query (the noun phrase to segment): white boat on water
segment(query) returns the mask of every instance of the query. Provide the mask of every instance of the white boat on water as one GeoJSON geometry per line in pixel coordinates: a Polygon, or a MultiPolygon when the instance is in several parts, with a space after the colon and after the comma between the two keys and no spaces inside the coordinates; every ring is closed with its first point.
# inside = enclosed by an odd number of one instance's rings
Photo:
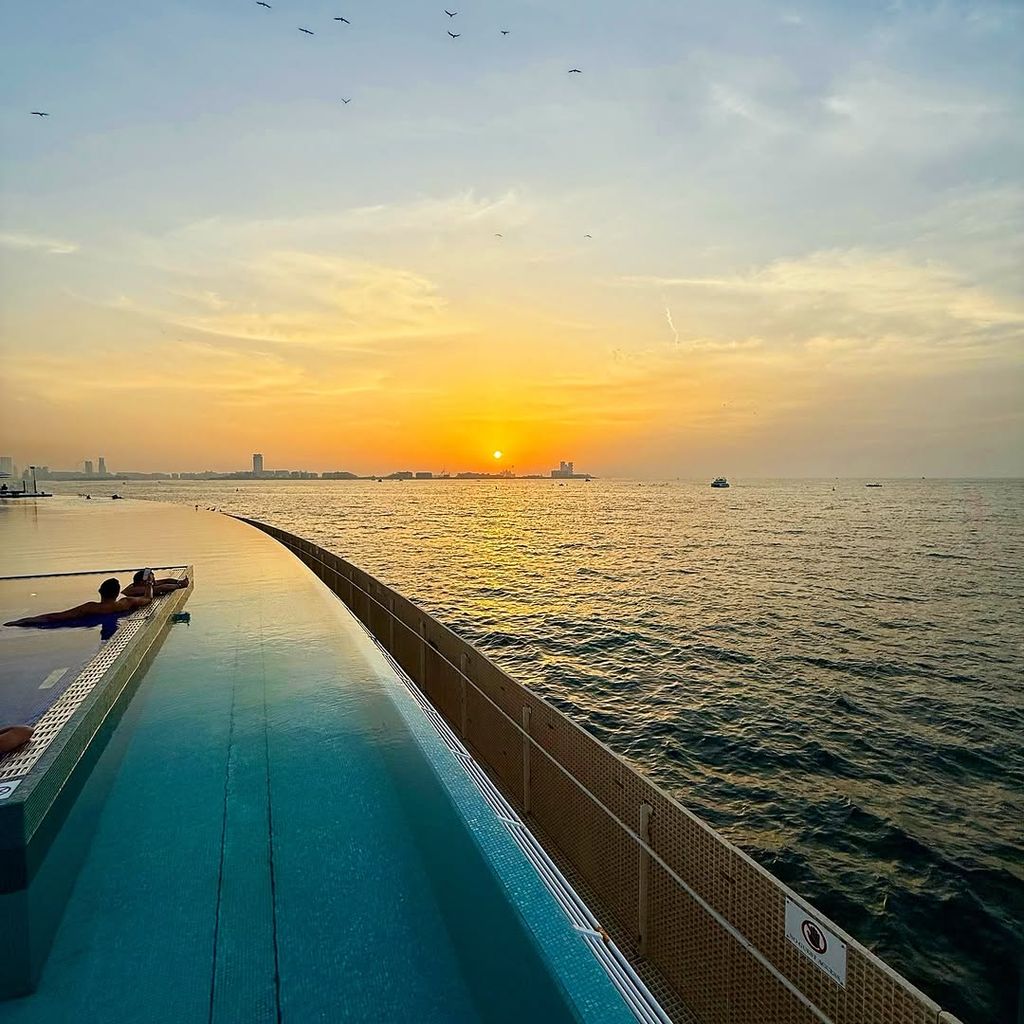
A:
{"type": "Polygon", "coordinates": [[[710,486],[713,488],[728,488],[730,485],[727,479],[723,477],[717,477],[712,482],[710,486]]]}

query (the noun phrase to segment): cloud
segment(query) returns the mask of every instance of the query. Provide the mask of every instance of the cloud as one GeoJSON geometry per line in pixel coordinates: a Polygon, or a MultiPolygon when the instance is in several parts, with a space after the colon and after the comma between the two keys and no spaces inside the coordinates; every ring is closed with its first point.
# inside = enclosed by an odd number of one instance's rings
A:
{"type": "Polygon", "coordinates": [[[1014,327],[1024,324],[1024,305],[1019,298],[1005,298],[970,281],[948,265],[914,261],[904,253],[877,252],[860,248],[818,251],[802,259],[777,261],[750,273],[724,277],[626,277],[625,283],[637,286],[683,289],[695,294],[715,293],[765,302],[778,310],[846,317],[853,315],[879,320],[905,319],[933,324],[938,320],[976,327],[1014,327]]]}
{"type": "Polygon", "coordinates": [[[523,226],[538,215],[538,205],[513,189],[494,196],[483,196],[469,190],[442,197],[421,197],[403,202],[352,207],[338,211],[292,217],[257,219],[240,219],[218,216],[192,222],[156,238],[135,239],[136,244],[153,263],[170,269],[191,266],[196,254],[248,258],[256,251],[320,251],[392,234],[406,246],[417,236],[464,231],[479,231],[523,226]]]}
{"type": "Polygon", "coordinates": [[[823,144],[848,155],[876,153],[881,150],[910,155],[917,159],[949,155],[955,150],[1004,133],[1017,118],[1008,103],[987,93],[979,93],[968,87],[896,74],[884,68],[867,66],[856,69],[821,99],[822,107],[829,117],[819,138],[823,144]]]}
{"type": "Polygon", "coordinates": [[[248,264],[237,266],[216,291],[208,288],[173,288],[138,298],[122,294],[98,304],[174,327],[228,339],[346,351],[360,351],[403,340],[449,338],[466,333],[470,326],[448,312],[448,304],[433,281],[410,270],[315,253],[288,251],[255,256],[248,264]]]}
{"type": "Polygon", "coordinates": [[[0,246],[20,250],[37,250],[56,255],[63,255],[75,253],[80,249],[77,243],[27,233],[9,232],[0,232],[0,246]]]}

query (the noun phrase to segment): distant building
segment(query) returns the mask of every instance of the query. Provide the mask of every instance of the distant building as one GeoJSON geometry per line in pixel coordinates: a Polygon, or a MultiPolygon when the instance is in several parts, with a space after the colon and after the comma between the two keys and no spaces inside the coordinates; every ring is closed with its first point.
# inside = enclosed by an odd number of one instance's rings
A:
{"type": "Polygon", "coordinates": [[[252,456],[252,468],[253,476],[258,477],[263,475],[264,471],[264,458],[262,453],[254,453],[252,456]]]}
{"type": "Polygon", "coordinates": [[[329,471],[321,474],[321,478],[327,480],[352,480],[359,479],[357,475],[351,472],[345,471],[329,471]]]}
{"type": "Polygon", "coordinates": [[[388,479],[404,480],[413,479],[415,474],[411,471],[398,471],[391,474],[388,479]]]}
{"type": "Polygon", "coordinates": [[[416,479],[425,480],[433,479],[433,473],[429,471],[419,471],[421,472],[416,472],[415,477],[416,479]]]}
{"type": "Polygon", "coordinates": [[[0,475],[7,476],[11,476],[15,475],[15,467],[13,461],[13,457],[9,456],[0,456],[0,475]]]}
{"type": "Polygon", "coordinates": [[[98,474],[101,476],[107,476],[107,471],[105,459],[102,455],[98,459],[98,474]]]}
{"type": "Polygon", "coordinates": [[[551,470],[549,477],[559,479],[579,479],[588,480],[592,479],[591,475],[586,473],[576,473],[573,461],[561,461],[558,468],[551,470]]]}
{"type": "Polygon", "coordinates": [[[93,464],[92,460],[84,460],[84,472],[86,476],[93,476],[93,464]]]}

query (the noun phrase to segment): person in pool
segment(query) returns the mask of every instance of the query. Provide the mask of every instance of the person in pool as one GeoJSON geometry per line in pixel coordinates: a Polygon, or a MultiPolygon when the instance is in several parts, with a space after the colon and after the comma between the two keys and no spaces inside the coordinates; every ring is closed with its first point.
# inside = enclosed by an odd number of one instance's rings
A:
{"type": "Polygon", "coordinates": [[[156,580],[155,575],[151,569],[145,568],[135,572],[132,583],[122,591],[125,597],[140,597],[148,595],[147,587],[152,586],[152,596],[162,596],[175,590],[187,587],[189,582],[187,578],[180,579],[171,577],[156,580]]]}
{"type": "Polygon", "coordinates": [[[145,585],[146,593],[138,596],[120,597],[121,586],[115,577],[104,581],[99,588],[100,600],[87,602],[67,610],[22,618],[4,623],[5,626],[44,626],[61,623],[68,623],[103,616],[121,616],[151,604],[153,599],[153,589],[151,585],[145,585]]]}

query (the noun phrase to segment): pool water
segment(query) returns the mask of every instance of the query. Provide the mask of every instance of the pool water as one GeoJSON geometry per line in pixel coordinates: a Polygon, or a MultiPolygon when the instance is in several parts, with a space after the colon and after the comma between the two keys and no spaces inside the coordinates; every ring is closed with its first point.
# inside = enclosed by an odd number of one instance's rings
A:
{"type": "Polygon", "coordinates": [[[71,845],[85,845],[35,994],[0,1004],[0,1021],[372,1021],[631,1020],[626,1007],[499,822],[429,731],[386,660],[339,602],[291,555],[254,529],[215,515],[150,506],[76,508],[55,504],[23,523],[5,519],[2,572],[45,571],[101,546],[107,564],[162,561],[197,566],[190,624],[173,626],[35,879],[50,879],[71,845]]]}

